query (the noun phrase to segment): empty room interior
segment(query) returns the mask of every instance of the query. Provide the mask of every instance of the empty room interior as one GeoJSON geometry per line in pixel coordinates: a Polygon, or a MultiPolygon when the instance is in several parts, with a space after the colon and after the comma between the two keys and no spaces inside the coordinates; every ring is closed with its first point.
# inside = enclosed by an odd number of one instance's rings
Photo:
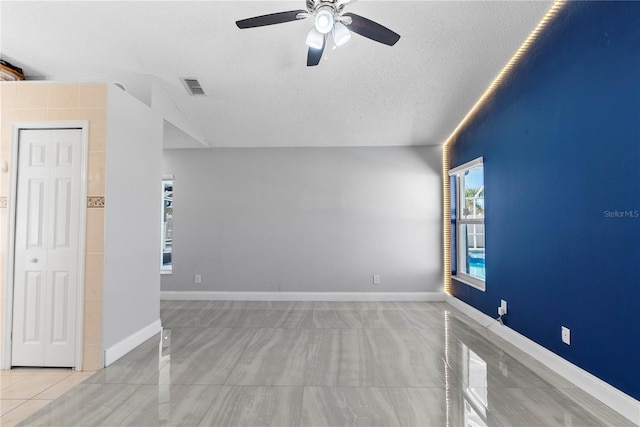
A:
{"type": "Polygon", "coordinates": [[[640,426],[640,1],[380,1],[376,0],[148,1],[1,1],[0,11],[0,426],[431,426],[435,427],[640,426]]]}

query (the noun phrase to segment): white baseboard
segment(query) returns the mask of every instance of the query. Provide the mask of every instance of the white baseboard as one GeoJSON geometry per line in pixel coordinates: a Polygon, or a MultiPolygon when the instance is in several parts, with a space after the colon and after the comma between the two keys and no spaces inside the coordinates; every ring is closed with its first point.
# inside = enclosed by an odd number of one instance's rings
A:
{"type": "Polygon", "coordinates": [[[445,301],[445,294],[441,292],[240,292],[218,291],[160,291],[161,300],[217,300],[240,301],[435,301],[445,301]]]}
{"type": "Polygon", "coordinates": [[[446,301],[451,305],[478,323],[515,346],[580,388],[636,424],[640,426],[640,402],[600,379],[510,328],[500,324],[494,319],[462,301],[452,296],[446,295],[446,301]]]}
{"type": "Polygon", "coordinates": [[[109,348],[105,350],[104,359],[105,366],[109,366],[117,360],[141,344],[161,331],[161,321],[159,318],[158,320],[132,334],[126,338],[109,348]]]}

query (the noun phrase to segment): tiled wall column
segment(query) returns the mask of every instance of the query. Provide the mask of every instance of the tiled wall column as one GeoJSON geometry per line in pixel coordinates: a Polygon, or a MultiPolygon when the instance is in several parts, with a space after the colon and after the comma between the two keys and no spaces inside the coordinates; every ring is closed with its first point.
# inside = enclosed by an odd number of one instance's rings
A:
{"type": "MultiPolygon", "coordinates": [[[[38,82],[0,83],[0,98],[1,102],[0,115],[0,162],[6,161],[10,164],[12,145],[12,127],[14,121],[40,121],[89,120],[88,193],[86,218],[87,236],[84,293],[84,317],[83,370],[95,370],[102,367],[102,308],[104,241],[104,198],[107,104],[107,84],[67,84],[38,82]]],[[[4,298],[5,258],[6,260],[7,201],[10,195],[10,173],[0,173],[0,228],[2,235],[0,251],[0,320],[4,298]]]]}
{"type": "MultiPolygon", "coordinates": [[[[7,201],[9,178],[8,173],[0,172],[0,351],[2,345],[4,305],[5,274],[6,270],[5,266],[7,242],[8,238],[6,234],[7,228],[7,201]]],[[[0,84],[0,162],[8,162],[10,157],[10,140],[5,138],[3,113],[4,109],[3,92],[4,94],[5,84],[0,84]]]]}

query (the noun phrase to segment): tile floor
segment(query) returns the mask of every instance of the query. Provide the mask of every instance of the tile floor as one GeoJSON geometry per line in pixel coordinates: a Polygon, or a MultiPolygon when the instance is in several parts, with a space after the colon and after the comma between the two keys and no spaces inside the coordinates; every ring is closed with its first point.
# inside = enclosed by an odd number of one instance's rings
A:
{"type": "Polygon", "coordinates": [[[172,332],[164,347],[157,335],[109,367],[103,369],[26,419],[21,426],[155,426],[159,425],[206,426],[474,426],[629,426],[633,424],[472,321],[446,303],[408,303],[214,302],[162,301],[161,314],[164,327],[172,332]]]}
{"type": "Polygon", "coordinates": [[[7,427],[15,425],[76,386],[91,376],[95,372],[79,372],[69,369],[45,369],[19,368],[6,371],[0,371],[0,426],[7,427]]]}

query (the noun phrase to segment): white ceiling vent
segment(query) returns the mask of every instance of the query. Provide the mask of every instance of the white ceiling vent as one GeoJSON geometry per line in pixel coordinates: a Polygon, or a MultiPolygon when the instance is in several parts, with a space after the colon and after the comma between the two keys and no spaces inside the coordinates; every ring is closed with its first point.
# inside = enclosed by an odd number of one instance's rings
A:
{"type": "Polygon", "coordinates": [[[203,89],[199,82],[196,78],[183,78],[180,80],[182,80],[186,88],[190,95],[206,95],[206,94],[203,89]]]}

